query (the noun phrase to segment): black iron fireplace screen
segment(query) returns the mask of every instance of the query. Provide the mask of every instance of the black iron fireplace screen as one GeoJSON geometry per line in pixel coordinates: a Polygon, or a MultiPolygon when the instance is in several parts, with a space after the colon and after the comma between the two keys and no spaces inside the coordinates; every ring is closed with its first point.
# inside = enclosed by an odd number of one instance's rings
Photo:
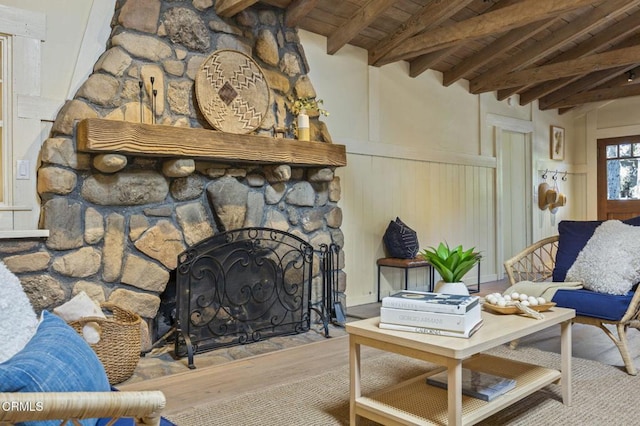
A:
{"type": "Polygon", "coordinates": [[[189,356],[189,366],[193,368],[193,354],[227,346],[258,341],[272,336],[298,333],[310,330],[311,294],[311,282],[313,275],[314,250],[310,244],[292,234],[268,228],[244,228],[218,234],[193,246],[179,256],[176,278],[177,287],[176,304],[177,325],[176,354],[181,357],[189,356]]]}

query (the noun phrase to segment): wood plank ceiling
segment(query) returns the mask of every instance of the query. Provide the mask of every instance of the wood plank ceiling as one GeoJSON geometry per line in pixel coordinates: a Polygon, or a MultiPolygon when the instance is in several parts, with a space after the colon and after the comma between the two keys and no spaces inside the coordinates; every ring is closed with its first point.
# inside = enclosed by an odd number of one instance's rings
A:
{"type": "Polygon", "coordinates": [[[380,66],[398,61],[408,61],[410,76],[415,77],[429,69],[441,72],[443,85],[448,86],[461,79],[468,80],[470,93],[497,92],[498,99],[503,100],[517,93],[521,106],[537,100],[540,110],[555,109],[563,113],[584,104],[640,95],[640,34],[640,0],[315,0],[217,0],[216,9],[220,16],[233,16],[249,6],[264,4],[286,9],[286,24],[325,36],[327,40],[327,53],[334,54],[347,44],[367,49],[371,66],[380,66]]]}

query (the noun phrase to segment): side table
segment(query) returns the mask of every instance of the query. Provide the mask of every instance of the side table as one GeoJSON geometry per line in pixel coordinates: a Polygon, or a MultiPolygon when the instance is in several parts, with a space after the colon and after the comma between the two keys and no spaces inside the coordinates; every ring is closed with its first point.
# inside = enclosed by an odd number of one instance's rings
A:
{"type": "Polygon", "coordinates": [[[378,273],[377,288],[377,301],[381,302],[380,291],[381,268],[384,267],[404,269],[404,289],[408,290],[408,273],[409,269],[429,267],[429,278],[428,287],[429,291],[433,291],[434,287],[435,272],[434,269],[430,263],[421,257],[417,257],[412,259],[390,258],[381,258],[377,260],[378,273]]]}

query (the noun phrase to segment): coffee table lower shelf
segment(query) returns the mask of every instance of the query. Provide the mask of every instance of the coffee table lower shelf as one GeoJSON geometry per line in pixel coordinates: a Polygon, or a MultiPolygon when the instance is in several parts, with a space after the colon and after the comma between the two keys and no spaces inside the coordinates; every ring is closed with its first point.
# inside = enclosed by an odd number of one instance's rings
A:
{"type": "MultiPolygon", "coordinates": [[[[447,425],[448,419],[447,390],[426,384],[426,377],[443,370],[439,369],[365,396],[358,397],[355,402],[356,414],[387,425],[447,425]]],[[[491,401],[484,401],[480,399],[463,395],[462,400],[462,425],[472,425],[507,407],[517,401],[546,386],[559,380],[561,376],[561,371],[480,353],[463,362],[463,367],[498,375],[516,380],[516,387],[491,401]]]]}

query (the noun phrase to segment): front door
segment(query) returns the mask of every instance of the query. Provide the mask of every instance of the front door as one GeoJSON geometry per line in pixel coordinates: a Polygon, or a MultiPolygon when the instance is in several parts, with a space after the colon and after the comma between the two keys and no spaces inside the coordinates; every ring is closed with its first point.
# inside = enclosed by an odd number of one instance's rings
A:
{"type": "Polygon", "coordinates": [[[640,175],[639,171],[640,153],[640,135],[635,136],[603,139],[598,139],[598,159],[597,176],[598,186],[597,190],[598,220],[612,219],[623,220],[640,215],[640,175]]]}

